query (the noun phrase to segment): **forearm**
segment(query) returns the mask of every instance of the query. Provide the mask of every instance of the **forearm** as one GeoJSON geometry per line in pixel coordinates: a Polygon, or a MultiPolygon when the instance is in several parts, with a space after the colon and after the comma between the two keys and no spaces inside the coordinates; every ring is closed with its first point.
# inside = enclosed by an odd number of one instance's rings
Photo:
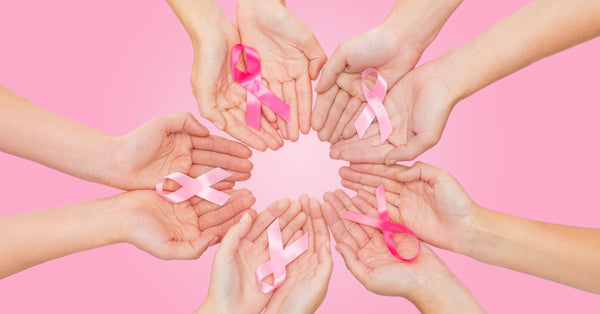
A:
{"type": "Polygon", "coordinates": [[[540,59],[558,52],[600,35],[600,2],[593,0],[537,0],[528,4],[511,15],[497,23],[470,41],[448,52],[436,60],[442,78],[457,101],[470,95],[482,88],[540,59]]]}
{"type": "Polygon", "coordinates": [[[435,38],[447,20],[464,0],[400,0],[396,4],[382,25],[395,32],[402,42],[408,41],[422,53],[435,38]]]}
{"type": "Polygon", "coordinates": [[[116,149],[117,141],[115,137],[78,123],[39,107],[5,87],[0,85],[0,150],[24,158],[37,162],[66,173],[87,180],[102,183],[106,181],[110,171],[114,171],[114,164],[112,160],[116,149]]]}
{"type": "Polygon", "coordinates": [[[78,203],[30,213],[0,218],[0,230],[2,230],[0,240],[0,279],[5,277],[44,262],[73,253],[103,246],[121,241],[121,231],[118,223],[120,212],[116,207],[114,198],[105,198],[78,203]]]}
{"type": "Polygon", "coordinates": [[[420,313],[430,313],[434,314],[441,313],[485,313],[485,311],[478,302],[460,280],[445,266],[443,271],[430,272],[431,277],[427,279],[427,282],[421,286],[421,289],[415,289],[411,295],[406,297],[419,309],[420,313]]]}
{"type": "Polygon", "coordinates": [[[210,37],[221,36],[221,24],[229,22],[215,0],[166,0],[188,33],[194,45],[198,44],[202,41],[212,39],[210,37]]]}
{"type": "Polygon", "coordinates": [[[600,236],[600,229],[595,229],[560,225],[529,220],[479,208],[469,241],[470,246],[464,253],[476,259],[486,263],[504,267],[550,280],[580,289],[596,293],[600,293],[600,236]]]}

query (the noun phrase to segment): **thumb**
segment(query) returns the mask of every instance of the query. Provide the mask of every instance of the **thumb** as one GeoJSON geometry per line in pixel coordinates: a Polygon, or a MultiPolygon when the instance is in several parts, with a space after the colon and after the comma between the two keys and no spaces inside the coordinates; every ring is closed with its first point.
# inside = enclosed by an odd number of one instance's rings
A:
{"type": "Polygon", "coordinates": [[[214,100],[207,99],[207,97],[200,97],[196,100],[198,100],[198,104],[200,115],[213,123],[217,129],[222,130],[226,130],[226,120],[220,110],[218,109],[214,100]]]}
{"type": "Polygon", "coordinates": [[[252,217],[246,212],[242,217],[239,222],[230,228],[224,236],[218,249],[215,256],[215,261],[221,260],[227,256],[231,256],[238,248],[239,244],[241,240],[248,232],[252,224],[252,217]]]}
{"type": "Polygon", "coordinates": [[[400,161],[406,161],[413,160],[427,150],[432,147],[438,142],[438,138],[434,134],[430,133],[421,133],[423,134],[418,134],[410,139],[407,144],[403,144],[398,146],[394,149],[386,154],[385,159],[386,165],[391,165],[395,164],[400,161]]]}
{"type": "Polygon", "coordinates": [[[307,38],[303,46],[308,48],[303,50],[303,52],[308,59],[309,59],[308,70],[311,80],[315,80],[318,76],[319,72],[327,60],[327,56],[326,55],[314,34],[311,31],[311,36],[307,38]]]}
{"type": "Polygon", "coordinates": [[[323,93],[331,88],[335,83],[339,75],[342,73],[346,66],[346,62],[347,56],[344,49],[342,45],[340,45],[325,63],[323,66],[320,79],[315,88],[316,93],[323,93]]]}

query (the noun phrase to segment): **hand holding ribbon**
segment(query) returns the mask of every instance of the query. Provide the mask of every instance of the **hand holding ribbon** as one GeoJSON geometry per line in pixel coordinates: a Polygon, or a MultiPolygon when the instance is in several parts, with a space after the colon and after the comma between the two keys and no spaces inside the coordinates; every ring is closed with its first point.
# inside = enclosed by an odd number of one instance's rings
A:
{"type": "Polygon", "coordinates": [[[257,51],[250,47],[238,44],[233,47],[231,54],[231,66],[233,79],[241,85],[247,90],[246,124],[260,131],[261,124],[260,120],[261,114],[261,102],[275,113],[281,117],[287,122],[289,122],[290,106],[278,97],[265,86],[261,83],[261,68],[260,59],[257,51]],[[246,68],[248,72],[239,71],[236,66],[241,56],[242,51],[246,51],[246,68]]]}

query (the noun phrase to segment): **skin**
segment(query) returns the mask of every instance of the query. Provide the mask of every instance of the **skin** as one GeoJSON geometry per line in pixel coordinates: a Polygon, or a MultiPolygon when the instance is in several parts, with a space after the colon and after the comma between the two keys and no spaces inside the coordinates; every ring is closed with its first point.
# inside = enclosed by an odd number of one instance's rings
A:
{"type": "MultiPolygon", "coordinates": [[[[275,128],[267,120],[264,115],[261,119],[261,127],[260,132],[245,124],[246,90],[232,79],[230,57],[232,48],[241,42],[238,30],[234,24],[226,18],[222,11],[214,0],[167,0],[169,4],[190,36],[194,51],[194,58],[191,74],[191,85],[192,91],[198,103],[198,107],[201,115],[210,121],[217,127],[250,147],[263,152],[268,148],[274,150],[280,148],[283,144],[283,140],[275,128]]],[[[238,68],[245,69],[242,61],[238,68]]]]}
{"type": "MultiPolygon", "coordinates": [[[[324,217],[337,243],[336,249],[342,256],[348,269],[369,291],[382,295],[403,297],[409,300],[423,313],[453,312],[458,313],[481,313],[485,312],[463,284],[436,255],[427,245],[421,243],[421,251],[419,256],[411,262],[403,262],[394,257],[389,251],[379,230],[345,220],[339,217],[346,211],[353,211],[372,216],[378,216],[377,211],[372,205],[358,197],[352,199],[339,189],[334,192],[329,192],[324,195],[325,203],[322,207],[324,217]]],[[[404,237],[395,237],[395,241],[400,254],[406,253],[403,248],[416,248],[415,240],[404,237]]],[[[397,208],[390,206],[388,209],[392,217],[399,215],[397,208]]],[[[414,251],[409,253],[414,256],[414,251]]]]}
{"type": "Polygon", "coordinates": [[[304,194],[298,202],[291,202],[286,199],[281,199],[270,206],[254,220],[248,216],[231,228],[224,238],[215,256],[207,298],[202,305],[195,313],[260,313],[264,308],[266,312],[289,313],[298,313],[314,312],[324,299],[332,267],[332,262],[328,247],[329,237],[326,226],[320,214],[320,205],[316,199],[309,200],[304,194]],[[309,233],[309,249],[287,266],[287,276],[284,284],[271,293],[265,294],[260,291],[256,282],[255,271],[258,266],[267,261],[269,257],[266,231],[269,225],[279,217],[284,247],[298,238],[304,233],[309,233]],[[307,284],[316,289],[307,293],[307,284]]]}
{"type": "Polygon", "coordinates": [[[227,191],[232,197],[221,207],[196,197],[178,204],[171,203],[161,198],[154,191],[140,190],[123,193],[112,197],[86,201],[45,210],[0,218],[0,226],[3,236],[0,240],[0,252],[4,258],[0,262],[0,279],[41,263],[73,253],[117,243],[129,243],[150,254],[162,259],[197,259],[209,246],[218,242],[229,228],[237,222],[245,212],[254,217],[256,212],[250,208],[256,201],[248,190],[227,191]]]}
{"type": "MultiPolygon", "coordinates": [[[[70,120],[39,107],[5,87],[0,86],[0,150],[24,158],[34,161],[76,177],[126,190],[143,189],[153,189],[159,179],[173,172],[181,172],[196,177],[216,167],[221,167],[233,175],[213,187],[227,189],[233,187],[235,181],[248,180],[253,165],[248,159],[251,155],[251,151],[243,145],[218,136],[214,136],[189,113],[178,113],[154,118],[131,132],[123,136],[113,136],[70,120]]],[[[168,191],[177,187],[172,181],[165,186],[168,191]]]]}
{"type": "Polygon", "coordinates": [[[276,125],[284,139],[295,141],[299,138],[299,131],[306,135],[310,130],[310,123],[312,107],[312,88],[311,81],[317,78],[320,70],[327,58],[317,39],[310,29],[288,11],[284,1],[274,0],[240,0],[237,5],[236,16],[242,44],[255,48],[260,55],[263,79],[270,90],[290,105],[290,121],[287,123],[264,106],[262,106],[268,121],[276,125]]]}
{"type": "MultiPolygon", "coordinates": [[[[399,0],[384,22],[379,26],[355,37],[347,39],[338,46],[323,67],[320,80],[315,89],[318,94],[312,118],[312,126],[318,133],[319,139],[334,144],[342,138],[347,139],[356,134],[354,123],[367,104],[362,89],[362,72],[368,68],[375,68],[386,78],[389,90],[407,73],[414,68],[424,51],[435,38],[448,18],[462,2],[462,0],[430,1],[399,0]]],[[[374,83],[374,78],[366,83],[370,89],[374,83]]]]}
{"type": "Polygon", "coordinates": [[[449,51],[437,59],[419,66],[401,79],[390,90],[384,102],[395,129],[389,140],[382,145],[376,145],[375,136],[376,129],[371,126],[371,132],[360,141],[356,136],[338,141],[332,148],[331,154],[333,158],[338,158],[352,162],[394,164],[399,161],[412,160],[433,146],[440,140],[450,112],[459,101],[490,84],[543,58],[591,39],[600,35],[600,2],[591,0],[536,0],[526,5],[511,15],[495,24],[472,40],[449,51]],[[364,156],[360,155],[360,150],[369,152],[364,156]],[[393,91],[398,87],[398,92],[393,91]]]}
{"type": "Polygon", "coordinates": [[[359,197],[371,205],[376,204],[372,190],[381,183],[385,183],[387,200],[391,207],[398,208],[398,213],[395,217],[390,214],[392,220],[399,221],[411,229],[424,241],[435,246],[469,256],[485,263],[496,265],[550,280],[593,293],[600,294],[600,269],[597,262],[600,258],[600,229],[567,226],[525,219],[486,209],[472,201],[455,178],[445,171],[417,161],[414,166],[354,165],[341,169],[342,183],[345,187],[359,191],[359,197]]]}

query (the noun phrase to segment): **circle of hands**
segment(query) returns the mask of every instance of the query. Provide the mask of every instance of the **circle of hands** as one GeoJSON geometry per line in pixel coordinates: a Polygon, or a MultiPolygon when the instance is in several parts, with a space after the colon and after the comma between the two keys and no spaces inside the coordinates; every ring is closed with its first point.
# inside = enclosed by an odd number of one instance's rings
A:
{"type": "MultiPolygon", "coordinates": [[[[265,7],[265,1],[240,0],[237,7],[237,27],[223,16],[219,27],[201,43],[195,42],[191,84],[202,116],[242,143],[213,135],[190,114],[180,113],[155,118],[121,138],[122,148],[114,158],[124,171],[111,179],[111,185],[130,191],[117,196],[129,211],[121,227],[128,232],[128,242],[161,259],[196,259],[211,245],[221,242],[215,256],[207,299],[198,312],[217,312],[314,312],[324,299],[333,265],[330,249],[330,230],[349,271],[368,289],[378,294],[408,297],[450,271],[429,247],[423,243],[420,255],[410,263],[398,261],[389,251],[380,230],[348,221],[339,217],[348,210],[378,217],[374,192],[378,184],[385,183],[390,220],[411,228],[425,243],[449,250],[461,250],[458,234],[469,232],[473,203],[456,180],[446,171],[418,162],[412,167],[395,165],[396,161],[411,160],[438,142],[452,107],[448,90],[438,78],[435,66],[429,62],[414,68],[424,49],[410,44],[396,45],[402,40],[381,26],[342,42],[328,60],[313,32],[282,5],[265,7]],[[324,204],[303,194],[297,201],[280,199],[258,214],[252,207],[256,200],[250,191],[234,189],[235,182],[249,179],[252,168],[250,147],[260,151],[282,148],[284,140],[297,141],[301,132],[307,135],[311,128],[318,132],[319,140],[331,142],[330,157],[351,162],[340,170],[343,186],[358,193],[352,198],[341,190],[325,193],[324,204]],[[235,44],[244,44],[258,50],[262,69],[262,83],[291,107],[288,124],[263,105],[260,131],[245,124],[246,90],[232,79],[230,53],[235,44]],[[172,204],[152,191],[157,180],[174,171],[197,177],[216,167],[224,169],[233,175],[211,187],[231,195],[223,207],[195,196],[181,203],[172,204]],[[267,228],[277,218],[281,224],[283,247],[308,233],[309,249],[286,266],[287,277],[283,284],[270,293],[260,292],[255,275],[256,268],[269,260],[267,228]],[[390,137],[381,144],[377,122],[372,123],[361,140],[353,126],[366,104],[362,91],[361,73],[372,66],[388,80],[388,89],[384,104],[394,128],[390,137]],[[315,89],[317,93],[314,111],[312,81],[321,76],[315,89]]],[[[415,249],[414,239],[395,234],[396,246],[400,253],[415,249]]],[[[176,191],[180,185],[167,181],[164,191],[176,191]]],[[[271,275],[265,282],[274,282],[271,275]]],[[[244,69],[243,59],[238,67],[244,69]]]]}

